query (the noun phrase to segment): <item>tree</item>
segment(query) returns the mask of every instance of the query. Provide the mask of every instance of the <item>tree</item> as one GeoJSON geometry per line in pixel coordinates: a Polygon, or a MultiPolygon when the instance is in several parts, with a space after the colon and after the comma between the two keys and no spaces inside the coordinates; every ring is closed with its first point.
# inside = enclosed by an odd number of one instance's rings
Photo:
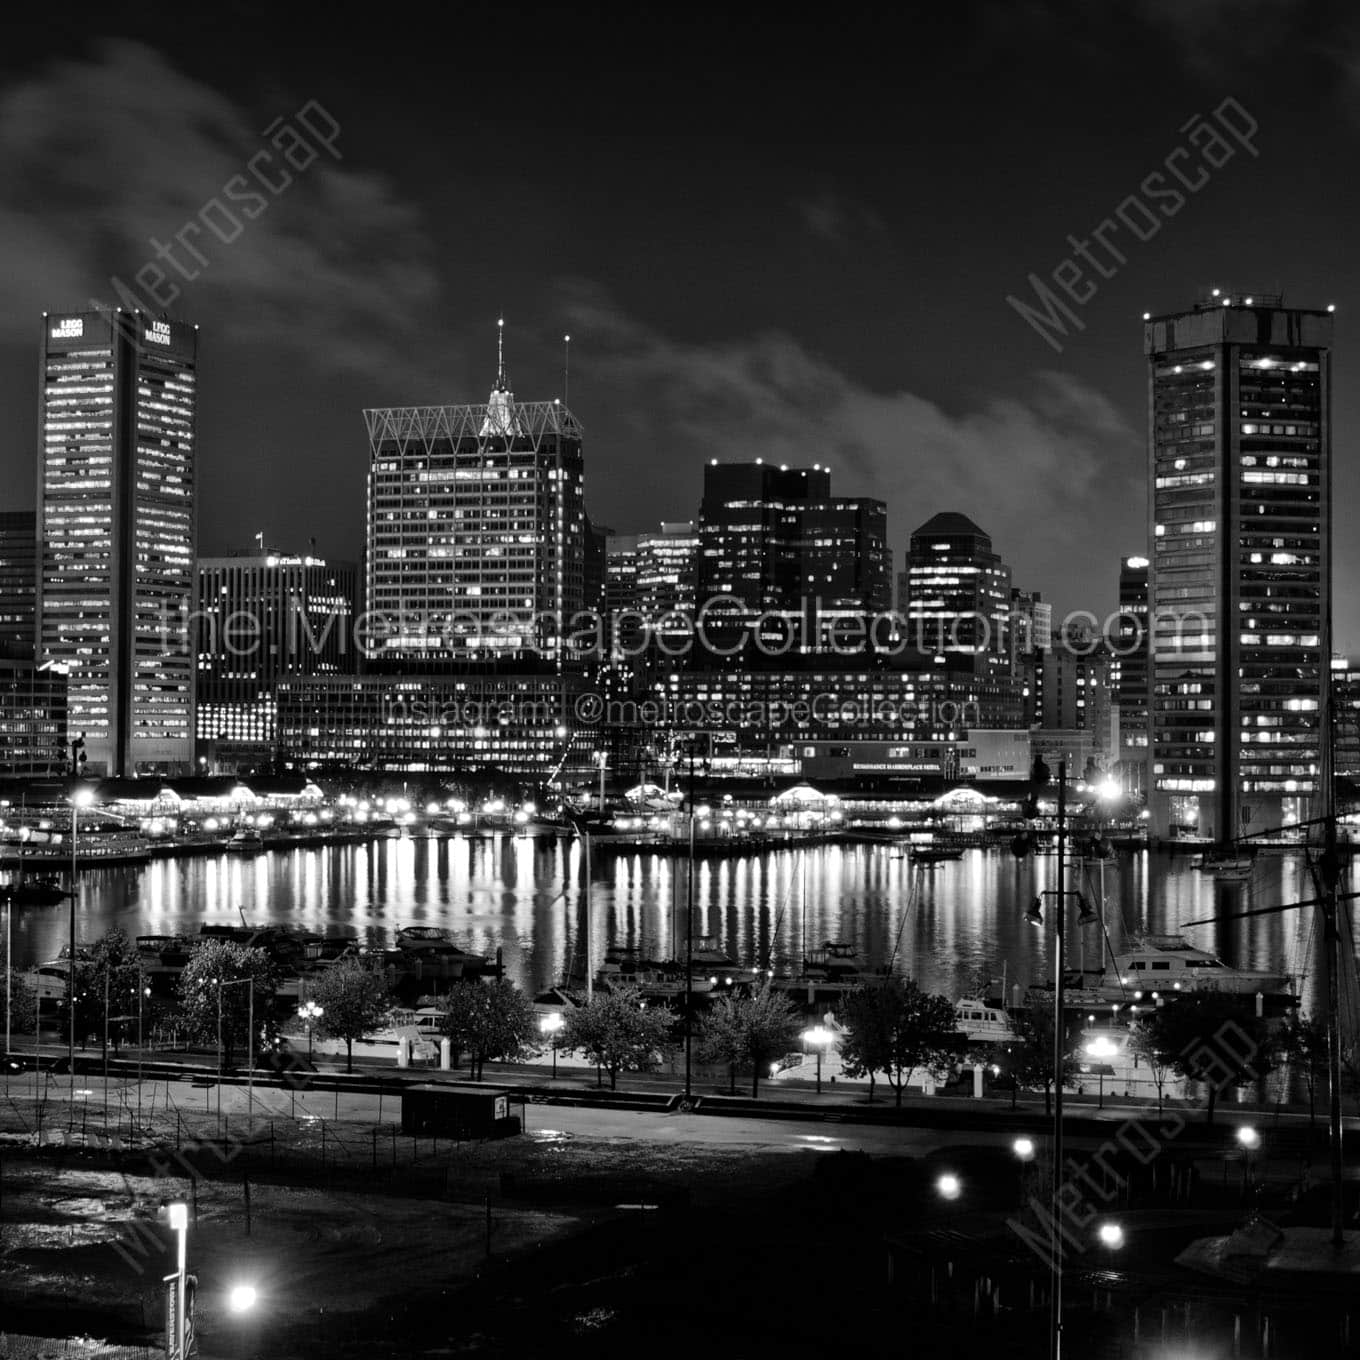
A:
{"type": "Polygon", "coordinates": [[[468,982],[457,985],[449,992],[442,1027],[457,1055],[467,1051],[472,1079],[481,1079],[485,1060],[513,1060],[520,1057],[536,1027],[532,1002],[509,981],[502,978],[486,982],[468,982]]]}
{"type": "Polygon", "coordinates": [[[1279,1052],[1300,1070],[1307,1085],[1310,1111],[1310,1126],[1316,1123],[1315,1098],[1318,1077],[1327,1077],[1329,1049],[1328,1028],[1324,1020],[1305,1016],[1296,1009],[1287,1016],[1277,1035],[1279,1052]]]}
{"type": "Polygon", "coordinates": [[[659,1053],[668,1045],[672,1019],[663,1007],[647,1007],[633,989],[620,987],[607,993],[597,993],[590,1002],[567,1013],[562,1039],[562,1047],[582,1050],[601,1068],[609,1072],[612,1090],[617,1088],[617,1074],[622,1070],[647,1071],[657,1066],[659,1053]]]}
{"type": "Polygon", "coordinates": [[[1252,1003],[1233,994],[1210,990],[1186,993],[1154,1009],[1145,1020],[1149,1042],[1175,1071],[1188,1080],[1204,1082],[1208,1089],[1206,1122],[1212,1123],[1216,1098],[1220,1091],[1255,1080],[1269,1066],[1270,1038],[1263,1022],[1256,1017],[1252,1003]]]}
{"type": "Polygon", "coordinates": [[[265,951],[228,940],[209,939],[195,946],[177,983],[177,994],[186,1025],[201,1042],[218,1042],[220,1005],[220,1030],[224,1064],[231,1067],[237,1046],[248,1041],[252,988],[234,984],[253,979],[253,1008],[258,1030],[277,986],[277,972],[265,951]]]}
{"type": "MultiPolygon", "coordinates": [[[[1010,1047],[1010,1069],[1017,1085],[1030,1090],[1043,1089],[1046,1115],[1051,1113],[1053,1090],[1056,1072],[1054,1058],[1054,1020],[1052,1008],[1041,1000],[1013,1018],[1016,1040],[1010,1047]]],[[[1075,1053],[1076,1038],[1065,1025],[1062,1040],[1060,1081],[1065,1086],[1071,1083],[1079,1069],[1075,1053]]]]}
{"type": "Polygon", "coordinates": [[[901,1105],[903,1091],[918,1069],[941,1075],[950,1068],[964,1045],[963,1036],[958,1032],[955,1006],[947,997],[922,991],[914,980],[893,978],[883,983],[854,990],[845,1009],[846,1034],[841,1047],[842,1065],[847,1074],[856,1077],[881,1071],[894,1091],[896,1106],[901,1105]]]}
{"type": "Polygon", "coordinates": [[[346,1043],[346,1071],[352,1073],[352,1044],[383,1022],[391,1005],[386,979],[382,973],[358,958],[343,958],[319,974],[311,989],[310,999],[324,1010],[319,1025],[323,1035],[343,1039],[346,1043]]]}
{"type": "Polygon", "coordinates": [[[749,1063],[752,1068],[752,1099],[757,1098],[761,1073],[771,1060],[789,1050],[798,1034],[798,1017],[788,999],[765,988],[748,995],[724,995],[717,1000],[702,1020],[699,1036],[700,1061],[722,1063],[728,1065],[731,1093],[736,1094],[735,1082],[738,1068],[749,1063]]]}
{"type": "Polygon", "coordinates": [[[36,990],[20,970],[10,969],[4,975],[4,996],[0,1000],[7,1004],[11,1030],[26,1033],[33,1029],[36,1021],[36,990]]]}
{"type": "Polygon", "coordinates": [[[1137,1058],[1147,1063],[1158,1093],[1159,1115],[1163,1112],[1164,1085],[1172,1066],[1168,1057],[1160,1048],[1155,1029],[1145,1020],[1136,1023],[1131,1027],[1128,1048],[1137,1058]]]}
{"type": "MultiPolygon", "coordinates": [[[[105,1017],[125,1016],[135,1009],[139,979],[139,960],[135,944],[121,927],[113,927],[92,945],[88,954],[75,960],[74,987],[77,1032],[84,1041],[91,1033],[105,1035],[105,1017]]],[[[120,1029],[110,1025],[116,1054],[119,1044],[120,1029]]]]}

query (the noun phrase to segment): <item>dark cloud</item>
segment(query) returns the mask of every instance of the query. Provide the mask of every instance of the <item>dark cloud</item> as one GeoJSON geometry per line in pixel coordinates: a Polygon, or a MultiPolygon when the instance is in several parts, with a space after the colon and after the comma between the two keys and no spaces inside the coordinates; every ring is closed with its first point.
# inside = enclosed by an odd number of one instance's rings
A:
{"type": "Polygon", "coordinates": [[[307,94],[257,116],[176,70],[160,53],[139,44],[115,40],[92,61],[61,61],[0,97],[0,179],[8,188],[0,216],[0,247],[8,266],[0,290],[0,325],[29,338],[39,311],[119,301],[115,278],[151,309],[157,296],[135,282],[139,269],[154,264],[167,275],[158,295],[171,311],[211,329],[217,343],[260,343],[314,357],[328,370],[401,368],[404,346],[433,308],[439,286],[418,214],[397,198],[382,178],[347,162],[344,127],[334,134],[325,111],[313,108],[299,121],[307,94]],[[271,159],[255,163],[279,192],[267,191],[251,172],[251,160],[264,150],[271,159]]]}
{"type": "MultiPolygon", "coordinates": [[[[579,281],[569,288],[571,327],[590,349],[593,381],[635,394],[632,435],[640,448],[653,449],[648,518],[691,516],[698,505],[694,477],[672,475],[671,468],[697,469],[710,457],[831,465],[837,494],[877,496],[887,502],[896,565],[912,530],[940,509],[961,510],[984,527],[1023,585],[1041,588],[1063,607],[1104,607],[1114,589],[1118,555],[1139,550],[1145,540],[1143,440],[1105,396],[1067,372],[1045,371],[1034,374],[1024,397],[980,397],[973,408],[953,412],[909,390],[873,391],[784,333],[768,331],[713,344],[680,342],[622,311],[603,292],[579,281]],[[1072,561],[1109,562],[1109,579],[1072,579],[1072,561]],[[663,503],[667,491],[680,503],[663,503]]],[[[625,517],[636,501],[629,489],[595,482],[591,500],[603,519],[621,528],[638,527],[625,517]]]]}

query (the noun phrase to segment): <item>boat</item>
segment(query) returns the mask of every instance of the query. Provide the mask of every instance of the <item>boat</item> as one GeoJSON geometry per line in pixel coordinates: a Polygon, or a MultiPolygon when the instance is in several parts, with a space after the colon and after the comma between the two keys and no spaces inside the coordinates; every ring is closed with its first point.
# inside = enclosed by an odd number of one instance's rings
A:
{"type": "Polygon", "coordinates": [[[963,849],[955,848],[923,846],[919,848],[912,847],[912,857],[917,863],[927,867],[941,863],[961,860],[963,856],[963,849]]]}
{"type": "Polygon", "coordinates": [[[1149,935],[1134,942],[1113,957],[1113,963],[1100,972],[1080,970],[1064,974],[1064,982],[1083,994],[1090,993],[1104,1003],[1134,1002],[1194,991],[1215,991],[1252,997],[1259,992],[1267,996],[1293,995],[1294,981],[1290,975],[1278,972],[1235,968],[1180,935],[1149,935]]]}
{"type": "Polygon", "coordinates": [[[888,968],[867,968],[861,964],[854,945],[845,942],[824,941],[822,945],[805,953],[800,974],[775,976],[770,983],[772,989],[784,992],[797,999],[805,999],[809,1005],[829,1000],[833,1001],[858,988],[882,984],[892,975],[888,968]]]}
{"type": "Polygon", "coordinates": [[[453,941],[447,930],[431,926],[409,926],[398,929],[396,943],[399,948],[411,950],[432,950],[445,946],[453,946],[453,941]]]}
{"type": "Polygon", "coordinates": [[[1254,866],[1253,856],[1227,853],[1206,853],[1196,861],[1194,866],[1198,871],[1211,873],[1218,879],[1228,881],[1240,881],[1250,877],[1254,866]]]}
{"type": "Polygon", "coordinates": [[[265,844],[263,839],[258,832],[243,829],[238,831],[226,842],[225,849],[227,854],[238,855],[254,855],[264,852],[265,844]]]}
{"type": "Polygon", "coordinates": [[[26,840],[10,839],[0,840],[0,867],[17,867],[22,869],[25,864],[71,866],[73,859],[77,867],[99,864],[124,864],[148,862],[151,858],[151,844],[144,836],[131,832],[87,832],[82,829],[73,850],[69,839],[26,840]]]}
{"type": "Polygon", "coordinates": [[[988,1044],[1012,1041],[1016,1036],[1005,1009],[978,998],[961,998],[954,1003],[958,1029],[969,1043],[988,1044]]]}
{"type": "Polygon", "coordinates": [[[51,906],[66,899],[71,894],[54,875],[34,879],[22,879],[15,883],[0,886],[0,902],[19,907],[30,906],[51,906]]]}
{"type": "Polygon", "coordinates": [[[472,977],[490,970],[491,965],[487,957],[463,950],[453,940],[446,929],[429,926],[408,926],[397,930],[396,943],[404,958],[414,964],[414,974],[417,979],[451,981],[467,976],[472,977]]]}

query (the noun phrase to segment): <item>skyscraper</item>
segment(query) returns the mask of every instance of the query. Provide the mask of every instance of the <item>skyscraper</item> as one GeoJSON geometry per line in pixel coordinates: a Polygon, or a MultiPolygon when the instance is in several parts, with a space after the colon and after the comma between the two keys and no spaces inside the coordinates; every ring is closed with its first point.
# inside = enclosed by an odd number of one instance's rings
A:
{"type": "Polygon", "coordinates": [[[1006,668],[1011,588],[1011,570],[993,550],[991,538],[964,514],[946,511],[931,518],[911,535],[907,558],[907,593],[905,613],[911,646],[930,653],[974,655],[976,667],[1006,668]]]}
{"type": "Polygon", "coordinates": [[[1145,787],[1148,741],[1148,711],[1149,657],[1148,616],[1149,561],[1146,556],[1122,557],[1119,581],[1119,609],[1114,630],[1110,638],[1110,689],[1117,711],[1118,750],[1116,756],[1121,777],[1129,788],[1140,789],[1145,787]]]}
{"type": "Polygon", "coordinates": [[[353,669],[357,661],[352,633],[357,577],[355,565],[261,548],[225,557],[198,559],[197,570],[196,650],[198,670],[196,724],[199,750],[215,767],[257,765],[273,758],[277,740],[277,687],[285,677],[336,674],[353,669]]]}
{"type": "Polygon", "coordinates": [[[372,409],[365,411],[371,453],[368,492],[365,610],[380,635],[370,638],[373,665],[385,669],[425,668],[518,656],[557,662],[562,655],[561,636],[584,603],[585,577],[582,428],[562,402],[516,403],[507,375],[502,352],[495,383],[486,404],[372,409]]]}
{"type": "Polygon", "coordinates": [[[0,657],[33,661],[36,646],[35,631],[37,579],[36,518],[34,511],[0,511],[0,657]]]}
{"type": "Polygon", "coordinates": [[[1329,658],[1331,498],[1330,363],[1333,321],[1326,311],[1285,307],[1282,297],[1215,292],[1189,310],[1151,318],[1144,325],[1144,350],[1148,360],[1151,728],[1149,785],[1154,829],[1184,824],[1218,840],[1280,824],[1315,790],[1320,763],[1320,712],[1329,658]]]}
{"type": "Polygon", "coordinates": [[[802,647],[815,651],[827,646],[836,619],[867,619],[891,610],[891,590],[885,503],[867,498],[831,496],[830,470],[818,464],[809,469],[763,463],[720,463],[714,459],[706,468],[698,528],[696,600],[700,613],[709,607],[708,637],[727,644],[727,634],[749,636],[754,623],[779,647],[787,637],[787,629],[775,620],[799,621],[802,647]]]}
{"type": "Polygon", "coordinates": [[[636,605],[655,627],[668,613],[677,612],[689,617],[695,611],[695,571],[699,540],[695,524],[690,521],[662,522],[659,530],[638,535],[636,539],[636,605]]]}
{"type": "Polygon", "coordinates": [[[72,740],[84,736],[88,772],[126,775],[182,772],[192,767],[194,660],[188,634],[193,597],[197,328],[161,317],[121,310],[45,315],[41,352],[38,474],[40,562],[38,595],[39,657],[69,669],[68,728],[72,740]]]}

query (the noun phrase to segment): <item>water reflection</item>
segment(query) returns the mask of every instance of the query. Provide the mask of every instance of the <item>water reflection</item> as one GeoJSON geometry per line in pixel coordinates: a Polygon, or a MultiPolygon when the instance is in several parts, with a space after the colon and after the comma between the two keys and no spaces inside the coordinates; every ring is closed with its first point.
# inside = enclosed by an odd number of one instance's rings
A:
{"type": "MultiPolygon", "coordinates": [[[[323,932],[345,926],[370,945],[390,944],[401,925],[445,926],[463,946],[490,954],[500,947],[511,978],[536,991],[559,980],[584,951],[584,863],[577,841],[486,836],[444,840],[402,839],[259,855],[156,861],[142,868],[106,868],[82,873],[77,922],[83,938],[120,924],[131,934],[195,933],[201,923],[281,922],[323,932]]],[[[886,847],[850,844],[695,862],[692,886],[696,934],[713,936],[738,960],[782,969],[807,946],[829,939],[851,941],[867,963],[893,962],[932,989],[958,995],[980,969],[1023,984],[1050,976],[1054,943],[1053,899],[1046,899],[1044,928],[1029,927],[1021,915],[1035,896],[1055,886],[1056,858],[1047,854],[1019,861],[1003,850],[967,852],[961,860],[921,870],[886,847]]],[[[1104,905],[1105,930],[1067,931],[1068,964],[1095,966],[1098,950],[1118,950],[1133,932],[1177,933],[1190,921],[1314,896],[1302,856],[1262,856],[1247,883],[1221,884],[1191,868],[1188,859],[1142,853],[1072,866],[1067,886],[1104,905]]],[[[592,957],[596,967],[611,943],[663,958],[683,949],[685,904],[692,889],[685,859],[597,851],[594,855],[592,957]]],[[[1306,1001],[1321,989],[1321,941],[1311,909],[1238,921],[1222,920],[1187,930],[1193,941],[1241,967],[1285,969],[1301,976],[1306,1001]]],[[[54,956],[66,938],[66,912],[60,908],[16,911],[13,942],[16,965],[24,966],[54,956]]]]}

